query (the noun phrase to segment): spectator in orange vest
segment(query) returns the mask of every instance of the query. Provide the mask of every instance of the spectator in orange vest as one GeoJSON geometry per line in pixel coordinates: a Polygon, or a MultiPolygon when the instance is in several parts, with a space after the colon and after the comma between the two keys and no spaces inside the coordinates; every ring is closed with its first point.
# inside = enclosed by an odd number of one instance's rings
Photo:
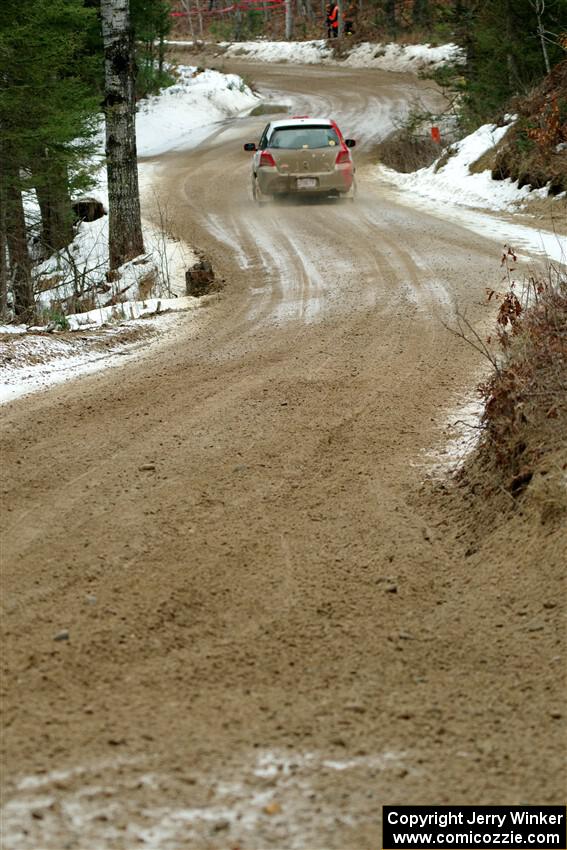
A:
{"type": "Polygon", "coordinates": [[[327,38],[331,38],[332,32],[332,27],[330,18],[331,10],[331,4],[329,3],[326,7],[326,18],[327,38]]]}
{"type": "Polygon", "coordinates": [[[332,32],[332,37],[337,37],[338,35],[339,24],[338,7],[335,0],[331,0],[328,9],[327,22],[329,37],[332,32]]]}

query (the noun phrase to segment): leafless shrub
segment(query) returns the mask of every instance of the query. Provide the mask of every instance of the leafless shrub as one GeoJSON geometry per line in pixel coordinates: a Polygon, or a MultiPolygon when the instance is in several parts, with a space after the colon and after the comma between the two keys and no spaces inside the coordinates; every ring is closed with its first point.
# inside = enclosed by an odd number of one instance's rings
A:
{"type": "Polygon", "coordinates": [[[407,173],[429,166],[443,154],[443,145],[432,138],[432,128],[439,130],[445,145],[455,140],[456,128],[453,105],[449,104],[446,110],[439,115],[424,109],[421,103],[416,100],[405,117],[399,120],[395,129],[388,137],[375,146],[375,152],[378,158],[383,164],[400,172],[407,173]]]}
{"type": "Polygon", "coordinates": [[[468,483],[474,493],[482,492],[491,505],[491,496],[498,492],[505,497],[505,503],[526,510],[531,506],[544,524],[563,521],[567,512],[567,275],[564,268],[548,264],[546,274],[533,274],[520,288],[512,276],[516,266],[516,253],[506,246],[502,259],[507,286],[503,292],[487,289],[487,301],[499,301],[495,332],[485,339],[463,315],[457,314],[457,325],[450,330],[483,355],[490,365],[489,376],[477,387],[485,408],[480,421],[481,437],[477,450],[460,472],[460,478],[468,483]]]}
{"type": "MultiPolygon", "coordinates": [[[[495,341],[499,354],[491,375],[479,388],[485,407],[482,423],[484,433],[480,449],[502,488],[516,500],[525,496],[538,503],[543,522],[567,513],[567,277],[562,269],[550,265],[545,280],[540,276],[531,277],[520,294],[511,288],[500,296],[495,341]]],[[[504,258],[506,263],[516,257],[509,251],[504,258]]],[[[497,297],[493,291],[489,291],[489,298],[497,297]]]]}
{"type": "Polygon", "coordinates": [[[409,173],[431,165],[440,154],[439,144],[433,141],[429,135],[417,135],[403,129],[395,131],[375,147],[377,156],[381,163],[399,172],[409,173]]]}

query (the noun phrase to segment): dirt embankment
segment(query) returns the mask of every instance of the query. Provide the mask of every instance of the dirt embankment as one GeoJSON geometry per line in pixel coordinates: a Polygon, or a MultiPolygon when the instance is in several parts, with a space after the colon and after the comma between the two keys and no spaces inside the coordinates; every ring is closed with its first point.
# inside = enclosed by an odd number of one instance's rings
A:
{"type": "MultiPolygon", "coordinates": [[[[546,279],[531,278],[522,303],[512,289],[501,301],[494,337],[498,344],[485,348],[495,358],[488,377],[479,389],[485,403],[480,440],[451,483],[439,483],[422,495],[462,553],[463,579],[462,596],[452,601],[458,619],[477,610],[479,635],[482,619],[492,619],[492,637],[485,650],[488,656],[515,642],[526,666],[509,697],[519,712],[529,699],[534,709],[534,723],[565,730],[564,696],[567,683],[564,661],[565,567],[567,552],[567,281],[564,271],[550,270],[546,279]]],[[[505,666],[512,657],[505,654],[500,657],[505,666]]],[[[478,346],[480,339],[471,335],[472,342],[478,346]]]]}
{"type": "Polygon", "coordinates": [[[535,189],[548,186],[549,195],[557,195],[567,190],[567,59],[556,66],[540,85],[527,97],[517,99],[510,105],[510,112],[517,113],[518,118],[496,150],[492,170],[492,178],[518,180],[520,187],[528,185],[535,189]]]}

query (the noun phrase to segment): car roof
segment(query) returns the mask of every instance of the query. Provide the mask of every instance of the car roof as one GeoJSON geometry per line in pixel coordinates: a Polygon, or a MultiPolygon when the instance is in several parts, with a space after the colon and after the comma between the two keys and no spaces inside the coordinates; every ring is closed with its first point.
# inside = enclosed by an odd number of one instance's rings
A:
{"type": "Polygon", "coordinates": [[[292,117],[288,119],[278,120],[270,122],[271,129],[276,129],[281,127],[306,126],[312,125],[317,126],[333,126],[334,122],[329,119],[321,118],[322,119],[306,116],[302,116],[300,117],[292,117]]]}

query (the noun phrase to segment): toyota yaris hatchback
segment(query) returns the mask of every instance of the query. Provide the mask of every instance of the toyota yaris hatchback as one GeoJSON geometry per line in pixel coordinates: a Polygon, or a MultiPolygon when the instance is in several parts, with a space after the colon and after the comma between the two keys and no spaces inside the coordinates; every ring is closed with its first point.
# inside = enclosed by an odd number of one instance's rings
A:
{"type": "Polygon", "coordinates": [[[270,122],[265,128],[258,144],[248,143],[243,146],[246,151],[254,151],[252,163],[252,194],[257,203],[263,203],[275,197],[289,195],[329,195],[353,198],[355,191],[354,167],[350,150],[356,144],[353,139],[344,139],[336,123],[332,120],[302,116],[270,122]]]}

